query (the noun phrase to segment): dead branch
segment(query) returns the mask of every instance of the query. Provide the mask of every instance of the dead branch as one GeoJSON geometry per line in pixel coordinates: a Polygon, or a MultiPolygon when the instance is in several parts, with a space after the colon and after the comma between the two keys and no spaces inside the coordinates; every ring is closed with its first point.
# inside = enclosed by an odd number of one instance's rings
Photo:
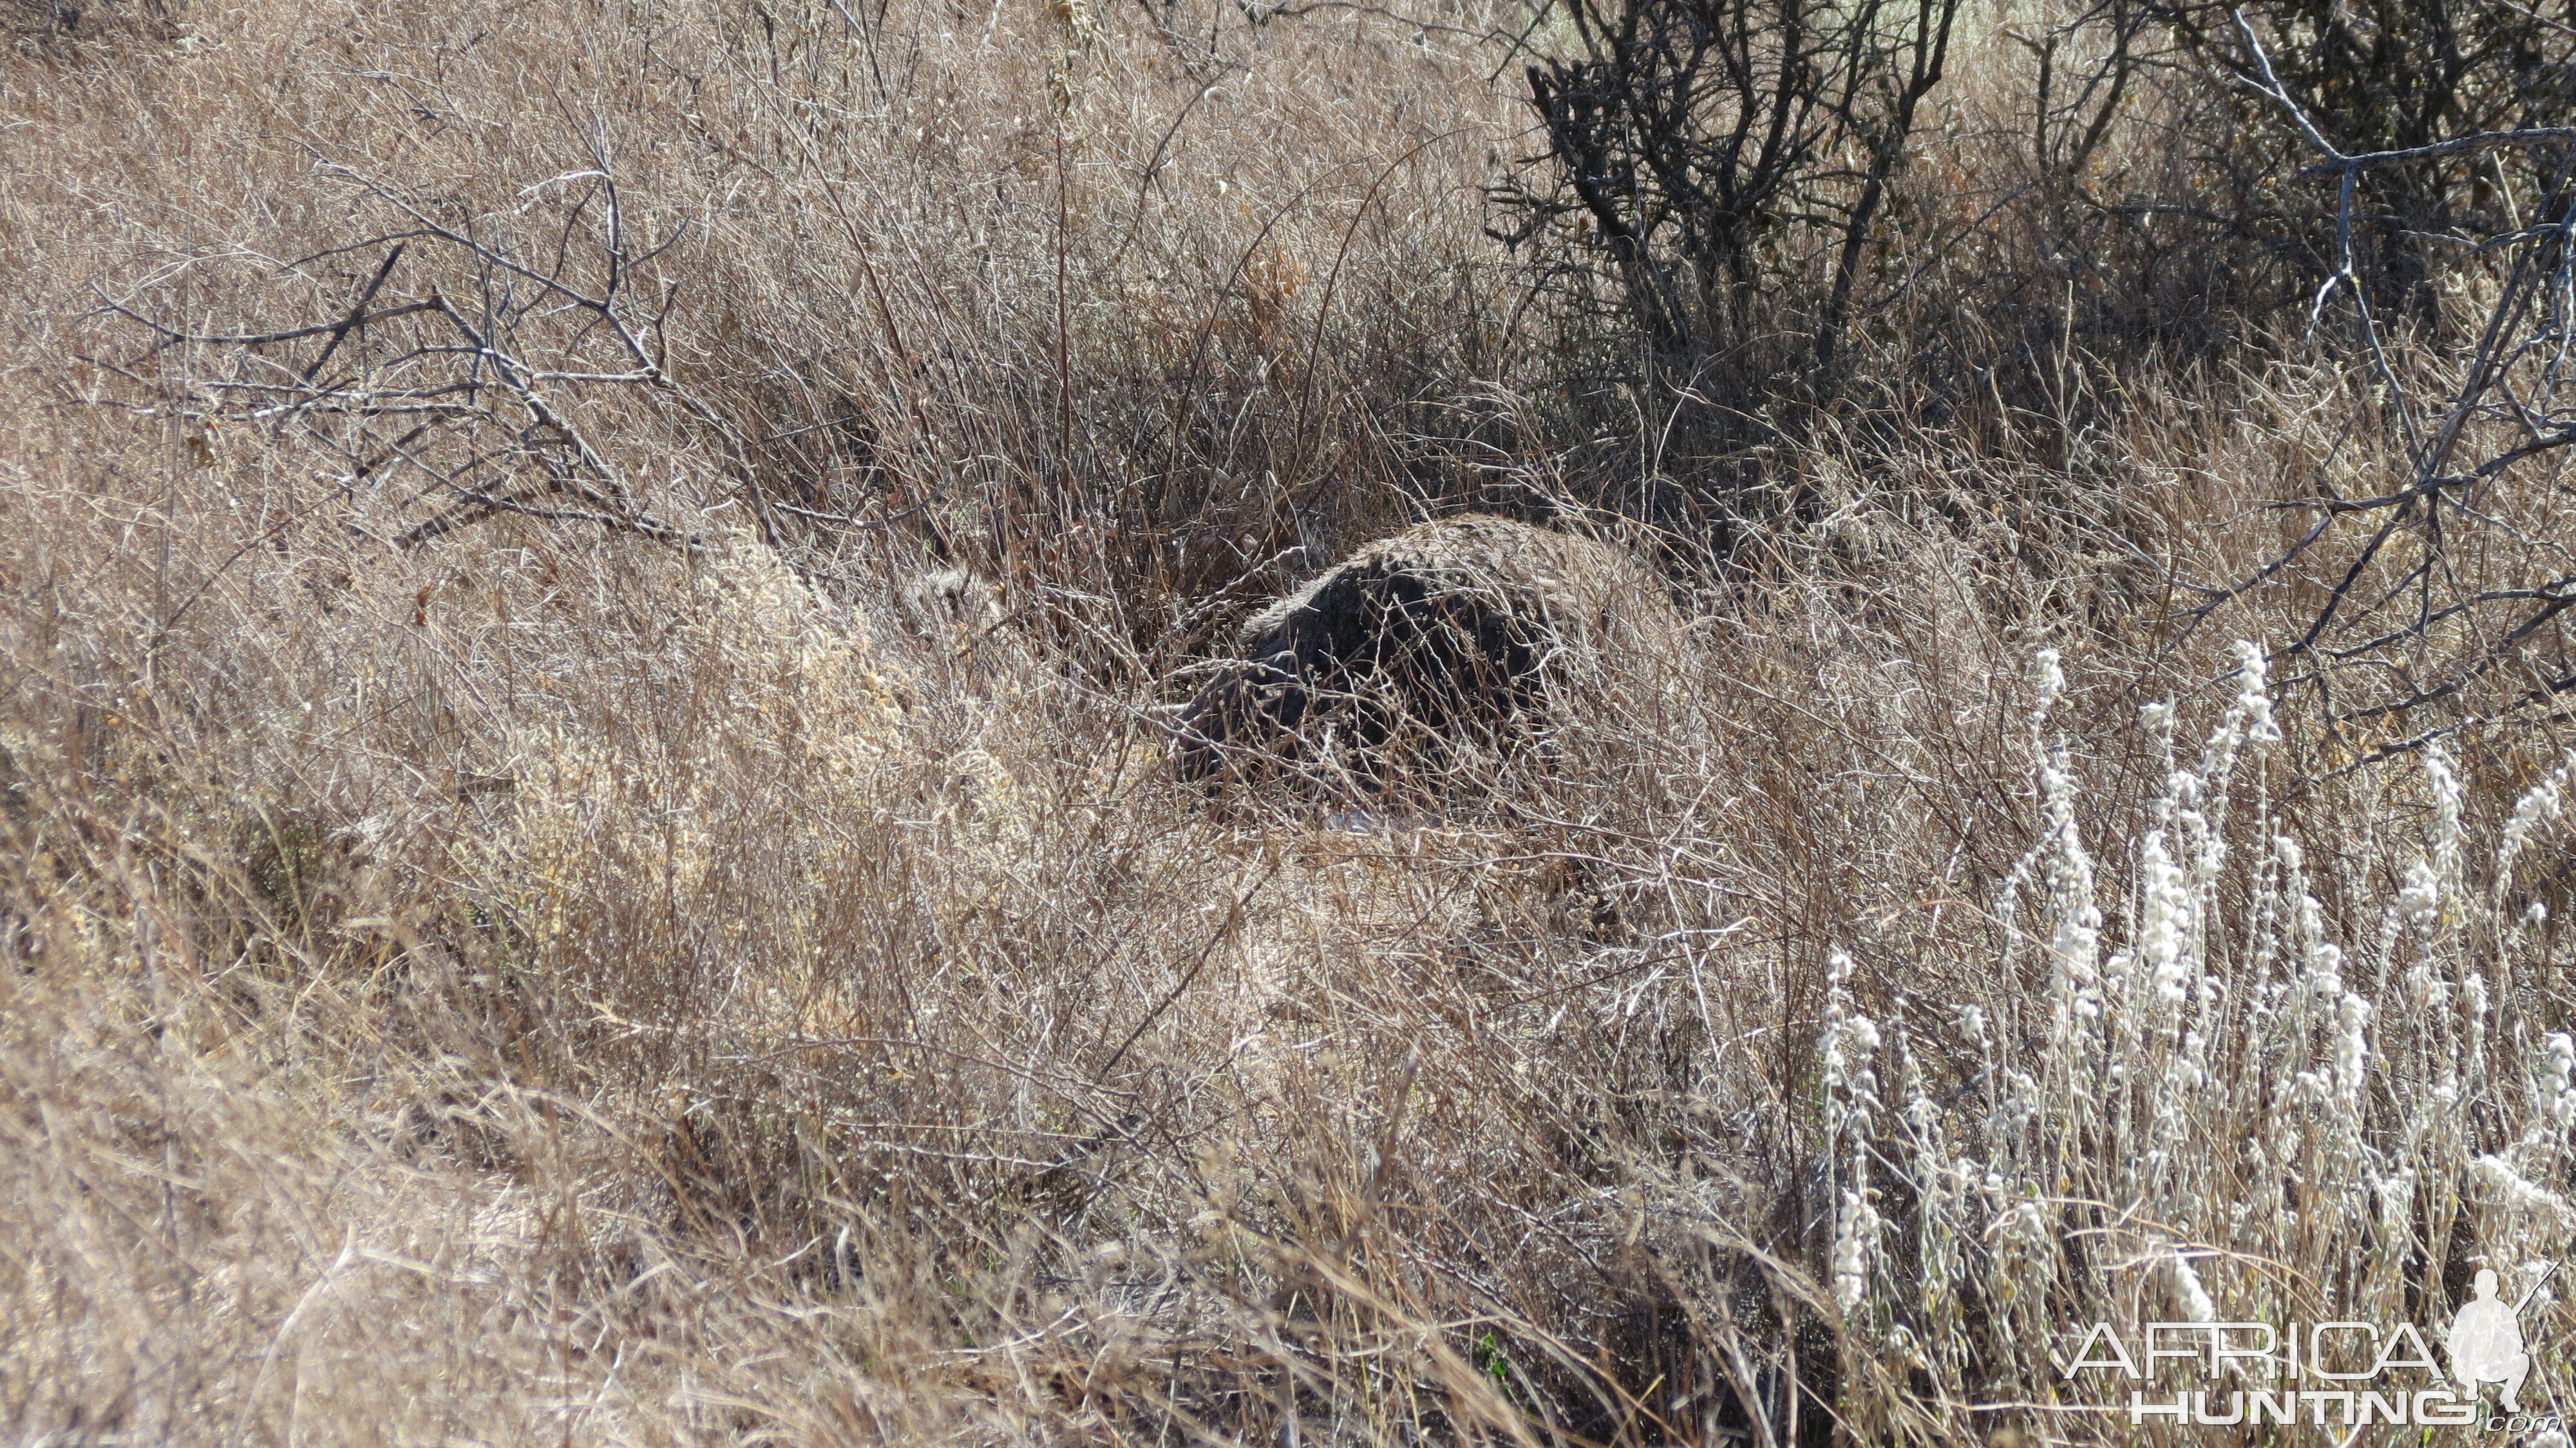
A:
{"type": "Polygon", "coordinates": [[[606,431],[602,404],[619,393],[674,407],[685,426],[710,442],[721,474],[743,478],[746,437],[714,404],[668,375],[661,338],[675,287],[654,268],[688,233],[685,218],[638,247],[612,156],[598,137],[582,135],[583,167],[524,189],[545,232],[447,222],[391,183],[321,157],[323,171],[344,178],[398,223],[332,254],[381,251],[363,286],[323,317],[274,327],[192,328],[163,321],[145,299],[100,296],[96,316],[141,329],[154,368],[103,362],[114,375],[163,393],[154,408],[203,425],[253,424],[289,432],[341,462],[340,489],[350,528],[410,549],[496,515],[590,526],[691,546],[697,540],[660,517],[606,431]],[[279,359],[274,350],[317,338],[321,344],[300,367],[279,359]],[[403,276],[421,276],[404,296],[403,276]]]}
{"type": "MultiPolygon", "coordinates": [[[[2554,484],[2558,457],[2576,440],[2576,393],[2563,366],[2576,337],[2576,194],[2576,127],[2481,132],[2417,147],[2355,154],[2342,153],[2282,81],[2255,30],[2239,11],[2235,23],[2250,58],[2237,79],[2269,101],[2323,159],[2301,173],[2335,180],[2334,264],[2311,303],[2311,337],[2323,344],[2328,306],[2341,296],[2350,308],[2350,336],[2381,386],[2402,440],[2405,481],[2369,496],[2350,498],[2321,485],[2317,495],[2275,505],[2318,515],[2303,533],[2234,586],[2208,589],[2187,616],[2196,623],[2256,587],[2288,574],[2355,524],[2367,529],[2330,575],[2314,580],[2323,595],[2303,631],[2280,652],[2304,659],[2309,672],[2295,679],[2320,689],[2333,725],[2400,718],[2431,703],[2464,701],[2472,689],[2503,691],[2470,709],[2488,719],[2576,687],[2576,650],[2558,634],[2576,597],[2567,593],[2566,560],[2514,517],[2535,466],[2554,484]],[[2534,222],[2462,250],[2460,265],[2503,263],[2500,289],[2473,333],[2454,390],[2437,404],[2419,401],[2357,274],[2354,244],[2357,178],[2368,170],[2502,150],[2550,148],[2563,153],[2534,222]],[[2477,587],[2460,561],[2471,551],[2490,558],[2500,549],[2554,581],[2477,587]],[[2329,678],[2359,668],[2397,680],[2392,695],[2336,703],[2329,678]]],[[[2432,356],[2415,340],[2413,356],[2432,356]]]]}

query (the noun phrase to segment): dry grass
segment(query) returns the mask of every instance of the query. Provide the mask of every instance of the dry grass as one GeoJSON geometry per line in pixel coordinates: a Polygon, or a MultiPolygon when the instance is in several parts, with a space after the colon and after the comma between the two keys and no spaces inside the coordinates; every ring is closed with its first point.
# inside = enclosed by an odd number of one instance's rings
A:
{"type": "MultiPolygon", "coordinates": [[[[1267,18],[1227,8],[584,6],[535,4],[114,13],[0,62],[0,786],[0,1419],[23,1442],[1755,1442],[2124,1437],[2038,1355],[2083,1321],[2153,1319],[2199,1283],[2226,1316],[2438,1314],[2474,1270],[2565,1250],[2568,1020],[2550,803],[2497,855],[2515,801],[2559,767],[2548,721],[2487,722],[2380,762],[2295,687],[2261,728],[2229,641],[2281,637],[2352,551],[2330,548],[2191,631],[2169,579],[2241,580],[2296,531],[2280,480],[2383,465],[2367,386],[2316,362],[2070,380],[2060,415],[1828,417],[1768,474],[1800,502],[1691,578],[1689,638],[1551,774],[1445,816],[1345,831],[1300,808],[1212,810],[1171,782],[1146,712],[1262,593],[1413,516],[1562,495],[1586,438],[1543,437],[1547,348],[1473,190],[1527,144],[1470,5],[1418,26],[1360,8],[1267,18]],[[323,345],[159,342],[341,318],[403,233],[386,299],[448,298],[531,372],[628,373],[638,337],[659,375],[521,389],[422,314],[355,331],[335,358],[356,390],[480,386],[454,424],[390,461],[407,423],[256,413],[323,345]],[[947,563],[986,570],[1001,622],[906,614],[902,585],[947,563]],[[479,509],[477,496],[579,506],[586,523],[479,509]],[[2043,647],[2072,679],[2037,723],[2043,647]],[[565,468],[597,497],[512,492],[565,468]]],[[[2516,515],[2539,548],[2567,535],[2539,488],[2516,515]]],[[[1986,40],[1981,85],[2008,89],[2017,50],[1986,40]]]]}

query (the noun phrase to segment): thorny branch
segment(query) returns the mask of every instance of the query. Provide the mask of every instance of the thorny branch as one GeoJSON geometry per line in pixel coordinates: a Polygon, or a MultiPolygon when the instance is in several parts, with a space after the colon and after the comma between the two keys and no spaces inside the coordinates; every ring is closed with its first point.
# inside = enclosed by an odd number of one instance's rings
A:
{"type": "Polygon", "coordinates": [[[2314,524],[2236,585],[2194,588],[2203,600],[2186,615],[2194,624],[2329,547],[2357,543],[2340,566],[2311,581],[2322,594],[2303,631],[2280,651],[2304,662],[2307,672],[2287,680],[2319,689],[2332,728],[2394,720],[2437,700],[2461,706],[2457,723],[2370,752],[2375,759],[2576,689],[2576,657],[2560,633],[2562,615],[2576,607],[2567,576],[2576,562],[2511,523],[2512,512],[2534,487],[2560,494],[2560,454],[2576,441],[2576,403],[2564,365],[2576,335],[2576,210],[2569,180],[2576,169],[2576,128],[2482,132],[2406,149],[2350,154],[2338,150],[2280,79],[2258,35],[2240,11],[2234,21],[2251,58],[2239,81],[2269,101],[2324,158],[2302,174],[2335,178],[2334,265],[2310,303],[2311,337],[2318,336],[2338,295],[2350,306],[2351,336],[2383,391],[2399,432],[2406,471],[2401,485],[2363,498],[2344,497],[2322,477],[2314,495],[2277,506],[2316,513],[2314,524]],[[2417,397],[2357,274],[2354,243],[2357,179],[2364,171],[2502,150],[2554,151],[2558,156],[2531,222],[2467,250],[2470,257],[2509,256],[2453,391],[2437,403],[2417,397]],[[2475,565],[2501,558],[2533,573],[2562,575],[2544,582],[2482,587],[2475,565]],[[2337,689],[2355,680],[2370,698],[2338,701],[2337,689]]]}
{"type": "MultiPolygon", "coordinates": [[[[228,330],[171,326],[144,303],[100,294],[96,316],[141,329],[148,339],[140,357],[101,365],[162,395],[144,409],[198,427],[249,425],[296,435],[339,463],[335,480],[346,526],[408,550],[497,515],[578,524],[694,548],[701,541],[655,511],[654,492],[614,444],[620,407],[674,408],[709,451],[710,492],[747,495],[764,536],[774,543],[772,503],[750,479],[751,440],[716,404],[669,374],[663,328],[679,284],[660,264],[689,234],[685,217],[656,238],[629,214],[606,143],[584,132],[580,167],[523,189],[526,206],[509,218],[450,219],[386,181],[318,157],[322,171],[346,179],[400,222],[333,254],[383,253],[354,299],[320,318],[277,327],[228,330]],[[300,365],[285,354],[318,338],[321,345],[300,365]],[[513,224],[530,211],[542,217],[543,234],[513,224]]],[[[859,528],[891,525],[818,510],[789,510],[859,528]]]]}

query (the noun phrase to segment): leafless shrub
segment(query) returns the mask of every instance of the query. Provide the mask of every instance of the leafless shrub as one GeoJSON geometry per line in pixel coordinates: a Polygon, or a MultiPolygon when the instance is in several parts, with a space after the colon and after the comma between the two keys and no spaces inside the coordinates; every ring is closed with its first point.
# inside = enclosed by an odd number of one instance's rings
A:
{"type": "Polygon", "coordinates": [[[2335,191],[2335,266],[2315,295],[2311,317],[2348,316],[2358,369],[2368,368],[2395,433],[2392,466],[2357,498],[2319,477],[2313,498],[2284,499],[2273,506],[2314,520],[2244,581],[2202,587],[2196,620],[2219,612],[2254,584],[2286,571],[2309,582],[2316,604],[2286,648],[2308,666],[2298,681],[2317,688],[2329,729],[2362,728],[2387,750],[2416,748],[2463,725],[2547,704],[2576,683],[2558,616],[2575,603],[2567,557],[2534,513],[2555,509],[2563,449],[2576,441],[2576,416],[2559,400],[2576,312],[2576,262],[2566,234],[2576,127],[2472,133],[2422,145],[2356,155],[2341,151],[2282,78],[2250,25],[2242,31],[2262,92],[2323,159],[2308,169],[2318,186],[2335,191]],[[2393,331],[2382,311],[2388,262],[2371,262],[2362,217],[2368,177],[2469,158],[2510,154],[2546,155],[2552,178],[2533,198],[2533,224],[2508,234],[2449,276],[2467,313],[2478,316],[2474,342],[2461,359],[2393,331]],[[2501,579],[2491,570],[2499,556],[2512,559],[2501,579]]]}
{"type": "Polygon", "coordinates": [[[2463,146],[2397,166],[2370,166],[2353,173],[2354,194],[2347,205],[2321,204],[2316,189],[2291,178],[2313,161],[2312,138],[2341,156],[2408,151],[2478,135],[2576,123],[2576,35],[2531,10],[2511,4],[2442,4],[2396,0],[2341,7],[2286,0],[2244,7],[2183,5],[2171,10],[2180,39],[2208,70],[2232,80],[2252,148],[2223,166],[2225,174],[2264,169],[2271,184],[2240,223],[2295,235],[2314,275],[2346,271],[2382,319],[2439,327],[2438,278],[2470,249],[2545,220],[2561,183],[2555,154],[2463,146]],[[2307,117],[2315,136],[2293,136],[2280,126],[2276,103],[2285,99],[2307,117]]]}
{"type": "Polygon", "coordinates": [[[163,414],[194,430],[189,446],[211,459],[210,432],[227,426],[271,428],[302,437],[335,462],[345,524],[406,549],[497,514],[602,526],[665,541],[683,541],[646,503],[635,465],[603,437],[581,394],[607,388],[649,389],[719,440],[729,433],[722,417],[670,379],[652,293],[668,295],[674,280],[648,270],[683,240],[684,222],[659,239],[633,238],[604,152],[592,152],[597,169],[538,184],[537,192],[569,188],[552,257],[527,231],[484,240],[454,229],[421,203],[380,182],[358,182],[366,197],[401,215],[407,231],[359,242],[350,251],[383,257],[339,319],[225,334],[179,331],[111,299],[105,312],[149,330],[155,345],[143,357],[98,360],[132,381],[170,349],[197,355],[220,350],[232,364],[210,374],[162,366],[163,414]],[[433,275],[426,286],[387,289],[413,247],[447,253],[415,264],[433,275]],[[312,359],[300,367],[288,349],[300,344],[312,359]],[[572,256],[575,236],[588,255],[572,256]]]}
{"type": "Polygon", "coordinates": [[[1867,239],[1909,145],[1918,109],[1942,78],[1958,7],[1944,3],[1898,9],[1634,0],[1605,6],[1577,0],[1561,9],[1576,52],[1529,65],[1526,82],[1558,180],[1571,199],[1514,191],[1504,199],[1526,215],[1522,237],[1573,229],[1611,262],[1633,327],[1660,373],[1693,380],[1710,364],[1725,366],[1727,381],[1762,379],[1761,364],[1743,355],[1764,328],[1784,325],[1813,337],[1808,366],[1830,366],[1856,294],[1867,239]],[[1820,280],[1822,294],[1790,300],[1775,293],[1820,280]],[[1817,249],[1828,259],[1820,279],[1804,266],[1817,249]]]}

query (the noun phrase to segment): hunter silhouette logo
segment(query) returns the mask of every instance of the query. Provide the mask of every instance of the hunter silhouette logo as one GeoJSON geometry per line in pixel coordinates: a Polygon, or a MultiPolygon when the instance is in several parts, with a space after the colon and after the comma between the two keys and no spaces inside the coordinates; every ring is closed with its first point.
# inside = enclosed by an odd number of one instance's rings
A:
{"type": "Polygon", "coordinates": [[[2508,1414],[2521,1411],[2517,1396],[2533,1364],[2524,1346],[2519,1317],[2555,1270],[2554,1262],[2510,1308],[2497,1298],[2498,1273],[2484,1268],[2475,1275],[2473,1300],[2461,1306],[2446,1335],[2453,1380],[2474,1397],[2486,1383],[2501,1384],[2500,1405],[2508,1414]]]}

